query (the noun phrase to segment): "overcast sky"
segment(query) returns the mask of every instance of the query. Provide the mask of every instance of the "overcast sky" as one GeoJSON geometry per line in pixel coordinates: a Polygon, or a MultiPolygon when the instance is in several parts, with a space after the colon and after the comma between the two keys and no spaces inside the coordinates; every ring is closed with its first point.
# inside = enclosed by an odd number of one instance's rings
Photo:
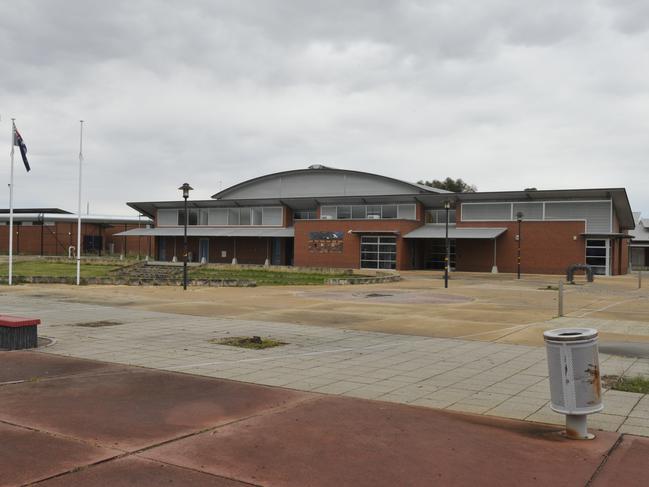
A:
{"type": "Polygon", "coordinates": [[[84,198],[93,213],[131,214],[124,202],[178,199],[177,188],[187,180],[195,189],[191,197],[207,198],[222,188],[265,173],[306,167],[314,163],[378,173],[410,181],[459,176],[484,191],[594,187],[626,187],[633,208],[649,215],[649,3],[645,0],[578,0],[326,1],[152,1],[26,0],[0,3],[0,148],[4,140],[0,177],[9,183],[10,117],[15,117],[29,150],[32,173],[26,174],[17,156],[15,206],[58,206],[75,211],[78,167],[79,119],[84,119],[84,198]]]}

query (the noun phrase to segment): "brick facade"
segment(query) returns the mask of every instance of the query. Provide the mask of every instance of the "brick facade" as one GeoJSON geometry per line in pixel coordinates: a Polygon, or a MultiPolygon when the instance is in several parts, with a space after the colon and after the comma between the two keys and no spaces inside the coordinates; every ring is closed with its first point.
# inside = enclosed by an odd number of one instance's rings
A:
{"type": "Polygon", "coordinates": [[[351,233],[352,231],[359,232],[365,231],[372,235],[376,235],[377,230],[387,236],[396,236],[397,250],[397,269],[411,269],[411,245],[408,240],[400,238],[423,224],[419,221],[407,220],[348,220],[295,220],[295,239],[294,243],[295,265],[304,266],[346,268],[360,268],[360,245],[362,233],[351,233]],[[319,253],[310,251],[309,244],[311,232],[343,232],[342,253],[319,253]]]}
{"type": "MultiPolygon", "coordinates": [[[[51,225],[26,225],[14,224],[13,252],[17,255],[41,255],[41,240],[43,255],[48,256],[67,256],[69,247],[77,245],[77,226],[76,222],[55,222],[51,225]]],[[[113,253],[118,255],[125,252],[129,255],[153,255],[153,237],[118,237],[114,234],[139,227],[137,224],[118,224],[110,225],[94,223],[82,223],[82,242],[84,236],[102,236],[102,255],[113,253]]],[[[8,250],[9,226],[4,224],[0,229],[0,253],[7,254],[8,250]]]]}

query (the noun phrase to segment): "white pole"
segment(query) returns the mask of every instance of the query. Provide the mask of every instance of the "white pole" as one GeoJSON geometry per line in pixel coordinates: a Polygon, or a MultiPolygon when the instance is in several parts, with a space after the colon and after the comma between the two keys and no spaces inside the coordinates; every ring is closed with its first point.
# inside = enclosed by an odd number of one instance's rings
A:
{"type": "Polygon", "coordinates": [[[79,174],[78,197],[78,208],[77,231],[76,268],[76,285],[80,285],[80,274],[81,252],[82,247],[81,238],[81,219],[82,185],[82,163],[83,159],[82,150],[83,124],[83,120],[80,120],[80,139],[79,162],[79,174]]]}
{"type": "Polygon", "coordinates": [[[12,285],[13,269],[13,200],[14,178],[14,154],[15,132],[15,119],[12,117],[11,142],[11,158],[10,181],[10,198],[9,205],[10,203],[9,220],[9,247],[8,252],[9,256],[8,271],[8,285],[12,285]]]}

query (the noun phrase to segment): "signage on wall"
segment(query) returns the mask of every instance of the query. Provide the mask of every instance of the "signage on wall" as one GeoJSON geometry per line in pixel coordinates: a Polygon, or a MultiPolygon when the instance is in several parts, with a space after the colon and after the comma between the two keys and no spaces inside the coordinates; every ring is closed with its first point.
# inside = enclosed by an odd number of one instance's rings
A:
{"type": "Polygon", "coordinates": [[[309,232],[308,249],[310,253],[319,253],[323,254],[330,253],[343,253],[343,240],[344,232],[332,232],[323,231],[319,232],[309,232]]]}

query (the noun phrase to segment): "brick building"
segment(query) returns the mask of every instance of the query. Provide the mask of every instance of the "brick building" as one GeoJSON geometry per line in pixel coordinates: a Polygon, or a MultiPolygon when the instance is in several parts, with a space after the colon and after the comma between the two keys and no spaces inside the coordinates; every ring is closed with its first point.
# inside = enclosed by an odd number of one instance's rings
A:
{"type": "MultiPolygon", "coordinates": [[[[23,209],[14,209],[14,227],[13,250],[15,255],[65,256],[73,253],[77,243],[77,215],[58,208],[27,208],[23,209]]],[[[152,225],[152,220],[146,217],[82,215],[81,240],[83,244],[82,254],[109,255],[113,254],[140,255],[152,255],[154,240],[145,236],[117,237],[117,233],[146,227],[152,225]]],[[[8,255],[9,227],[9,210],[0,208],[0,253],[8,255]]]]}
{"type": "MultiPolygon", "coordinates": [[[[188,228],[190,256],[194,261],[243,263],[378,269],[439,269],[444,267],[447,203],[451,244],[451,266],[460,271],[515,272],[518,247],[520,241],[522,271],[529,273],[563,273],[570,264],[589,263],[597,273],[608,275],[626,273],[628,265],[628,230],[634,229],[634,220],[624,188],[463,193],[452,193],[379,175],[315,165],[308,168],[266,175],[237,184],[216,194],[209,200],[189,201],[188,228]]],[[[128,203],[131,207],[154,219],[153,228],[130,230],[117,235],[152,237],[156,259],[163,260],[182,259],[183,226],[185,217],[182,201],[128,203]]]]}

